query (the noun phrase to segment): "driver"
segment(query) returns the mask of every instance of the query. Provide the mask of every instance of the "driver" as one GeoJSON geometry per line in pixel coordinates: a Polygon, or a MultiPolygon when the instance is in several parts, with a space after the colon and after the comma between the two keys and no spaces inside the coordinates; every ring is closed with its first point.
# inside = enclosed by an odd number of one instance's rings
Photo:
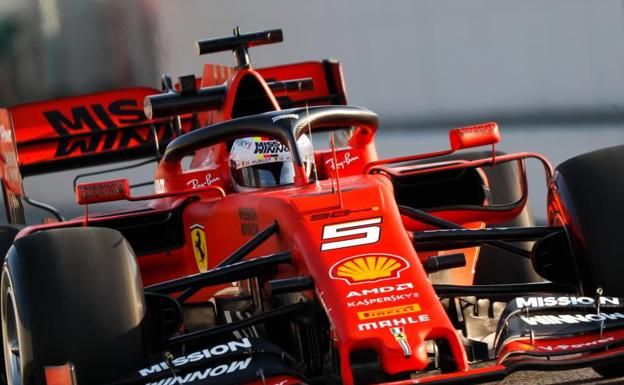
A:
{"type": "MultiPolygon", "coordinates": [[[[294,183],[294,168],[290,151],[287,146],[275,140],[263,137],[248,137],[235,140],[230,153],[230,168],[233,179],[234,190],[238,192],[254,190],[258,188],[288,185],[294,183]]],[[[299,138],[297,143],[308,177],[310,176],[314,160],[314,154],[312,144],[309,138],[304,134],[299,138]]]]}

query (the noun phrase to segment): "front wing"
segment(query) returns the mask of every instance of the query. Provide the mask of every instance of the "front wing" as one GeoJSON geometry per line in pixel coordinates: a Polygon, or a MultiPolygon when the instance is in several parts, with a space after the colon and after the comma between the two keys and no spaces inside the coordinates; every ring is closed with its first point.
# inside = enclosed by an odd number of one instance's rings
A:
{"type": "MultiPolygon", "coordinates": [[[[516,298],[508,304],[500,319],[495,344],[496,356],[493,360],[472,364],[468,370],[447,373],[433,372],[413,373],[410,379],[378,383],[396,385],[419,384],[473,384],[499,380],[516,371],[527,370],[555,371],[609,364],[624,360],[624,299],[609,297],[534,296],[516,298]]],[[[190,353],[176,357],[170,356],[132,373],[112,383],[118,385],[148,384],[157,385],[194,384],[200,385],[229,384],[295,384],[318,383],[318,379],[306,379],[301,373],[301,363],[296,362],[278,347],[269,341],[258,338],[234,338],[218,343],[211,343],[190,353]]]]}

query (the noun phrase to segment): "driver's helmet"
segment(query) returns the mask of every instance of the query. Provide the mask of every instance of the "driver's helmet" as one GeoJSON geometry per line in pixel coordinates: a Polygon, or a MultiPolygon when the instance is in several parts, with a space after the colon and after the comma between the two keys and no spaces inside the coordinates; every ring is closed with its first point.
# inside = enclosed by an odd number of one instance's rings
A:
{"type": "MultiPolygon", "coordinates": [[[[230,167],[235,189],[241,191],[264,187],[271,187],[292,184],[294,180],[294,168],[290,151],[287,146],[275,140],[264,137],[248,137],[235,140],[230,151],[230,167]]],[[[302,135],[298,140],[297,144],[303,161],[306,172],[309,177],[313,165],[314,155],[312,144],[310,140],[306,135],[302,135]]]]}

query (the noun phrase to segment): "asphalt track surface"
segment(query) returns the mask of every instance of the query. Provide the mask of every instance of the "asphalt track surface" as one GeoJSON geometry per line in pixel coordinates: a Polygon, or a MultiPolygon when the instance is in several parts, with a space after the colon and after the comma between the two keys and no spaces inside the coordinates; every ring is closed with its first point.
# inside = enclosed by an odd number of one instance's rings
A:
{"type": "Polygon", "coordinates": [[[556,372],[539,372],[535,371],[517,372],[512,374],[503,381],[486,383],[488,385],[542,385],[587,385],[591,384],[608,385],[624,384],[624,377],[613,379],[604,379],[590,369],[573,370],[556,372]]]}

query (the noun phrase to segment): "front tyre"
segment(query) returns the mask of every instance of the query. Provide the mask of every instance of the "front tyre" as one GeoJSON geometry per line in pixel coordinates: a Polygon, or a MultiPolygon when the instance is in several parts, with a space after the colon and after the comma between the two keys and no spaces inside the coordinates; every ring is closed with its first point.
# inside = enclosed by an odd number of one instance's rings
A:
{"type": "MultiPolygon", "coordinates": [[[[624,213],[624,146],[615,146],[594,151],[571,158],[558,166],[554,176],[550,199],[551,203],[549,216],[552,225],[565,224],[571,243],[574,258],[570,263],[575,265],[577,278],[582,295],[595,297],[597,288],[603,288],[605,296],[624,297],[624,282],[621,277],[624,266],[622,236],[622,213],[624,213]]],[[[624,362],[617,362],[610,364],[595,366],[593,370],[605,377],[617,377],[624,376],[624,362]]]]}
{"type": "Polygon", "coordinates": [[[147,353],[142,325],[145,318],[145,306],[140,277],[132,249],[119,232],[102,228],[68,228],[38,232],[16,240],[7,255],[0,283],[0,311],[3,340],[3,351],[8,385],[33,385],[45,383],[45,366],[55,366],[70,362],[75,365],[78,383],[95,385],[107,382],[145,364],[147,353]]]}

